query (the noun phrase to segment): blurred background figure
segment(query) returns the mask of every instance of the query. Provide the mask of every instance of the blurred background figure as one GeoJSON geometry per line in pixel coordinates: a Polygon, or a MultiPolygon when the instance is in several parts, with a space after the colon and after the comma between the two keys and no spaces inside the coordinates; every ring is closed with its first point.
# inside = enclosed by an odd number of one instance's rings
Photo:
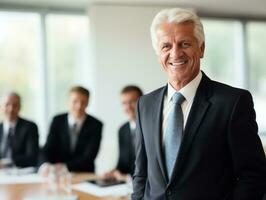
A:
{"type": "Polygon", "coordinates": [[[105,179],[114,180],[120,180],[125,181],[129,180],[132,175],[134,171],[135,151],[135,131],[136,127],[135,116],[135,109],[136,103],[138,99],[143,93],[139,87],[132,85],[130,85],[123,88],[121,92],[121,103],[124,111],[128,118],[128,121],[121,126],[119,130],[119,158],[118,163],[116,169],[106,173],[104,176],[105,179]]]}
{"type": "MultiPolygon", "coordinates": [[[[94,161],[98,152],[100,144],[102,132],[102,128],[103,124],[97,119],[86,113],[85,109],[87,108],[89,100],[89,91],[81,86],[76,86],[71,88],[69,95],[69,103],[68,105],[69,109],[68,113],[61,114],[54,117],[51,124],[48,136],[46,143],[43,148],[43,157],[44,161],[54,164],[65,164],[69,171],[83,171],[94,172],[95,168],[94,161]]],[[[41,169],[46,172],[45,167],[42,166],[41,169]]]]}
{"type": "Polygon", "coordinates": [[[23,167],[36,166],[37,162],[39,150],[39,145],[38,140],[39,138],[38,133],[38,129],[36,124],[23,118],[19,117],[19,113],[21,106],[21,99],[18,93],[13,92],[9,92],[2,98],[1,105],[1,110],[3,114],[3,121],[0,125],[0,168],[6,167],[14,165],[18,167],[23,167]]]}

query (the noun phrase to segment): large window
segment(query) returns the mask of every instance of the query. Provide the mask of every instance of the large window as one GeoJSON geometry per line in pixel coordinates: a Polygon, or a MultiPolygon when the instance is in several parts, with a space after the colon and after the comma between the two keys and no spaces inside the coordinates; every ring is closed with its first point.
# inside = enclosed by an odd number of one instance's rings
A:
{"type": "Polygon", "coordinates": [[[257,119],[259,126],[259,130],[261,134],[266,135],[266,121],[264,115],[266,112],[266,61],[265,57],[266,37],[266,23],[250,22],[247,27],[248,43],[248,54],[250,69],[249,67],[250,75],[250,88],[254,98],[255,106],[257,114],[257,119]]]}
{"type": "Polygon", "coordinates": [[[47,37],[48,59],[48,93],[50,105],[50,109],[49,116],[52,116],[58,112],[62,112],[66,110],[67,100],[67,94],[69,89],[73,84],[82,83],[86,76],[83,72],[84,65],[87,69],[88,65],[88,20],[86,16],[80,16],[58,15],[51,14],[47,16],[46,24],[47,26],[47,37]]]}
{"type": "Polygon", "coordinates": [[[46,14],[23,12],[0,12],[0,28],[1,26],[0,36],[0,94],[13,90],[18,92],[22,97],[22,106],[21,115],[36,122],[39,127],[41,144],[44,143],[47,133],[49,124],[52,116],[67,109],[67,96],[69,88],[74,84],[81,84],[86,82],[85,77],[84,68],[88,68],[87,52],[88,46],[88,18],[86,15],[58,14],[46,14]]]}
{"type": "Polygon", "coordinates": [[[202,69],[211,77],[216,80],[229,84],[233,84],[234,82],[234,51],[235,45],[234,40],[235,30],[239,24],[234,21],[227,21],[209,20],[205,19],[207,20],[203,20],[203,25],[205,29],[205,41],[206,39],[205,55],[202,64],[202,69]]]}
{"type": "Polygon", "coordinates": [[[40,119],[40,107],[38,104],[38,98],[40,89],[40,83],[38,77],[38,71],[40,63],[39,56],[39,28],[40,18],[37,14],[27,13],[0,12],[0,28],[1,26],[0,36],[0,95],[11,90],[15,90],[22,96],[22,115],[33,120],[40,119]]]}

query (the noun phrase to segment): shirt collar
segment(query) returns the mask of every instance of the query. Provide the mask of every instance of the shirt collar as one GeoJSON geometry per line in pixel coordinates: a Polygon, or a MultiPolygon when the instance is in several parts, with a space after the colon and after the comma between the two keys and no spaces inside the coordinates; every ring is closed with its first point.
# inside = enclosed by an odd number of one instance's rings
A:
{"type": "Polygon", "coordinates": [[[186,85],[178,91],[175,90],[169,82],[168,81],[167,94],[167,102],[169,103],[171,101],[172,97],[175,92],[179,92],[185,97],[186,101],[190,102],[193,101],[194,98],[198,87],[202,78],[202,73],[203,72],[199,71],[198,75],[191,81],[186,85]]]}
{"type": "Polygon", "coordinates": [[[136,122],[134,120],[130,120],[132,121],[129,121],[130,128],[131,130],[135,130],[136,128],[136,122]]]}
{"type": "Polygon", "coordinates": [[[5,133],[8,133],[10,128],[15,129],[15,128],[17,124],[17,120],[13,122],[3,121],[3,128],[5,133]]]}
{"type": "Polygon", "coordinates": [[[68,123],[70,126],[74,126],[72,125],[77,124],[79,126],[81,126],[85,120],[86,119],[86,115],[83,115],[85,116],[79,119],[75,119],[69,112],[68,117],[68,123]]]}

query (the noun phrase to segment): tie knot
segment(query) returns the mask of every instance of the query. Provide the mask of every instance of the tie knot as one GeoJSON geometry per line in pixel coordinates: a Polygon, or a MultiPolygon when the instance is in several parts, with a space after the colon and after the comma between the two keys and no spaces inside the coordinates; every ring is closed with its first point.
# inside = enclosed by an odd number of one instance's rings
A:
{"type": "Polygon", "coordinates": [[[75,131],[77,130],[78,126],[79,125],[75,122],[72,127],[72,130],[75,131]]]}
{"type": "Polygon", "coordinates": [[[172,97],[172,100],[174,104],[179,104],[180,106],[185,99],[184,96],[180,93],[179,92],[175,92],[172,97]]]}
{"type": "Polygon", "coordinates": [[[8,131],[8,135],[12,136],[14,133],[14,129],[15,131],[14,127],[9,127],[8,131]]]}

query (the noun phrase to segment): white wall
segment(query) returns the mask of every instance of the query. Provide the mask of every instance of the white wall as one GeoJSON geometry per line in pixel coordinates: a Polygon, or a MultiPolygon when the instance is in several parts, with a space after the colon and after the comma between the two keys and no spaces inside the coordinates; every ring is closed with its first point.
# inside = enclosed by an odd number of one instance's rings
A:
{"type": "Polygon", "coordinates": [[[166,76],[158,63],[157,58],[152,48],[149,29],[153,16],[161,9],[157,7],[118,6],[104,5],[91,5],[88,10],[90,23],[91,41],[91,48],[90,52],[91,64],[91,72],[88,76],[92,85],[92,99],[93,103],[92,108],[95,112],[96,116],[100,118],[104,123],[103,139],[101,145],[101,149],[96,162],[97,167],[96,172],[101,173],[116,166],[118,155],[117,133],[119,126],[127,120],[121,108],[119,96],[120,91],[126,84],[135,84],[141,87],[145,93],[153,90],[165,84],[167,80],[166,76]]]}

